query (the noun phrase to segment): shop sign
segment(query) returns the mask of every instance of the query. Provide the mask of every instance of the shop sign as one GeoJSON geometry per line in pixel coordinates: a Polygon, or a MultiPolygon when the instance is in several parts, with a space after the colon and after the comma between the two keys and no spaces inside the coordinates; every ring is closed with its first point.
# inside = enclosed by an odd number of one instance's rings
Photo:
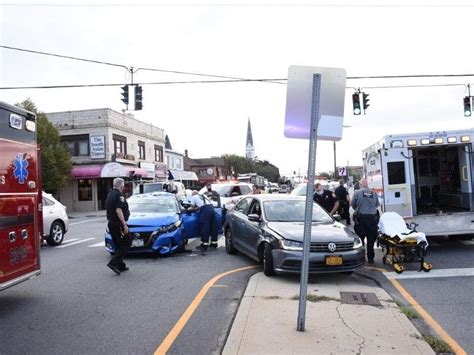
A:
{"type": "Polygon", "coordinates": [[[90,136],[90,155],[91,159],[105,159],[106,155],[105,150],[105,136],[90,136]]]}

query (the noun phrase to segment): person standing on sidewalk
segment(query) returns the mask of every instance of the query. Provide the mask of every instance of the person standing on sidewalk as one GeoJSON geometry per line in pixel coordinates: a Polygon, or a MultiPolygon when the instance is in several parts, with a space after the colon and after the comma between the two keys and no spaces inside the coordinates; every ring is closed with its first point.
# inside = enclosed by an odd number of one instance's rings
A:
{"type": "Polygon", "coordinates": [[[367,252],[367,260],[369,264],[373,264],[375,255],[374,250],[374,244],[376,240],[378,224],[377,215],[379,205],[378,195],[373,190],[369,188],[366,179],[362,179],[360,182],[360,190],[355,191],[351,204],[354,210],[355,222],[354,230],[363,241],[367,238],[366,246],[367,252]]]}
{"type": "Polygon", "coordinates": [[[121,178],[115,178],[113,181],[113,190],[108,193],[106,200],[106,207],[108,223],[108,229],[115,246],[115,254],[109,262],[107,266],[119,276],[121,272],[129,270],[122,258],[126,256],[131,245],[131,240],[129,236],[129,231],[126,222],[128,219],[130,214],[127,201],[122,193],[124,186],[124,180],[121,178]]]}
{"type": "Polygon", "coordinates": [[[211,201],[204,195],[200,195],[197,191],[193,191],[192,202],[194,208],[199,209],[200,213],[200,217],[199,221],[200,225],[200,230],[201,244],[196,248],[202,251],[206,251],[209,246],[212,248],[217,248],[218,243],[217,240],[217,224],[215,212],[214,207],[211,201]],[[209,242],[209,236],[211,236],[211,242],[209,242]]]}
{"type": "Polygon", "coordinates": [[[339,182],[340,186],[336,188],[335,193],[337,199],[339,203],[338,213],[340,214],[342,219],[347,221],[346,222],[347,227],[351,224],[350,217],[349,209],[350,205],[350,199],[349,194],[347,190],[344,186],[344,182],[345,181],[341,180],[339,182]]]}

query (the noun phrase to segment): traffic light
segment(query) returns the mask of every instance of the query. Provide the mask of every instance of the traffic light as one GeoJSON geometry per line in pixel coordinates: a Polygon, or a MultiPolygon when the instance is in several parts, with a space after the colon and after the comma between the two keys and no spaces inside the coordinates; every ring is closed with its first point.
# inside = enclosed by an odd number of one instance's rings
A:
{"type": "Polygon", "coordinates": [[[142,87],[138,85],[136,85],[135,88],[135,110],[142,110],[143,105],[142,104],[142,87]]]}
{"type": "Polygon", "coordinates": [[[369,94],[363,93],[362,92],[363,103],[363,107],[364,113],[365,115],[365,110],[371,105],[367,102],[371,101],[368,99],[369,94]]]}
{"type": "Polygon", "coordinates": [[[126,85],[120,88],[123,90],[123,91],[121,95],[124,97],[120,100],[123,101],[127,106],[129,103],[129,89],[128,85],[126,85]]]}
{"type": "Polygon", "coordinates": [[[359,115],[361,114],[360,97],[360,93],[357,93],[357,92],[352,95],[353,111],[354,116],[355,115],[359,115]]]}
{"type": "Polygon", "coordinates": [[[464,116],[466,117],[470,117],[471,115],[471,97],[469,96],[465,96],[463,100],[464,106],[464,116]]]}

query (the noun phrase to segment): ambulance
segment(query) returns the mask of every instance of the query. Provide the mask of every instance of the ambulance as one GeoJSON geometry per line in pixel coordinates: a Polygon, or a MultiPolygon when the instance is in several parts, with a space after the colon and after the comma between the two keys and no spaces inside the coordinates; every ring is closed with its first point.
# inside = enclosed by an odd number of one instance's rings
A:
{"type": "Polygon", "coordinates": [[[40,263],[40,241],[43,234],[41,185],[40,172],[39,151],[36,138],[36,116],[32,113],[0,101],[0,291],[41,274],[40,263]]]}
{"type": "Polygon", "coordinates": [[[429,236],[446,235],[455,238],[472,238],[474,231],[473,165],[473,148],[474,130],[462,130],[392,135],[386,136],[380,141],[363,150],[364,175],[367,179],[369,187],[377,192],[381,205],[381,212],[393,211],[401,215],[408,224],[415,223],[419,226],[416,228],[429,236]]]}

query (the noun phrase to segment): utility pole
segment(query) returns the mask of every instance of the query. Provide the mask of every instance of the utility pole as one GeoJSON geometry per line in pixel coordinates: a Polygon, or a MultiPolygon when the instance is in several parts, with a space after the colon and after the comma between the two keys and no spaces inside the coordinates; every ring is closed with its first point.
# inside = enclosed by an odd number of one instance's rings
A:
{"type": "Polygon", "coordinates": [[[333,143],[334,159],[334,177],[335,181],[337,177],[336,173],[337,174],[336,157],[336,142],[334,139],[333,143]]]}

